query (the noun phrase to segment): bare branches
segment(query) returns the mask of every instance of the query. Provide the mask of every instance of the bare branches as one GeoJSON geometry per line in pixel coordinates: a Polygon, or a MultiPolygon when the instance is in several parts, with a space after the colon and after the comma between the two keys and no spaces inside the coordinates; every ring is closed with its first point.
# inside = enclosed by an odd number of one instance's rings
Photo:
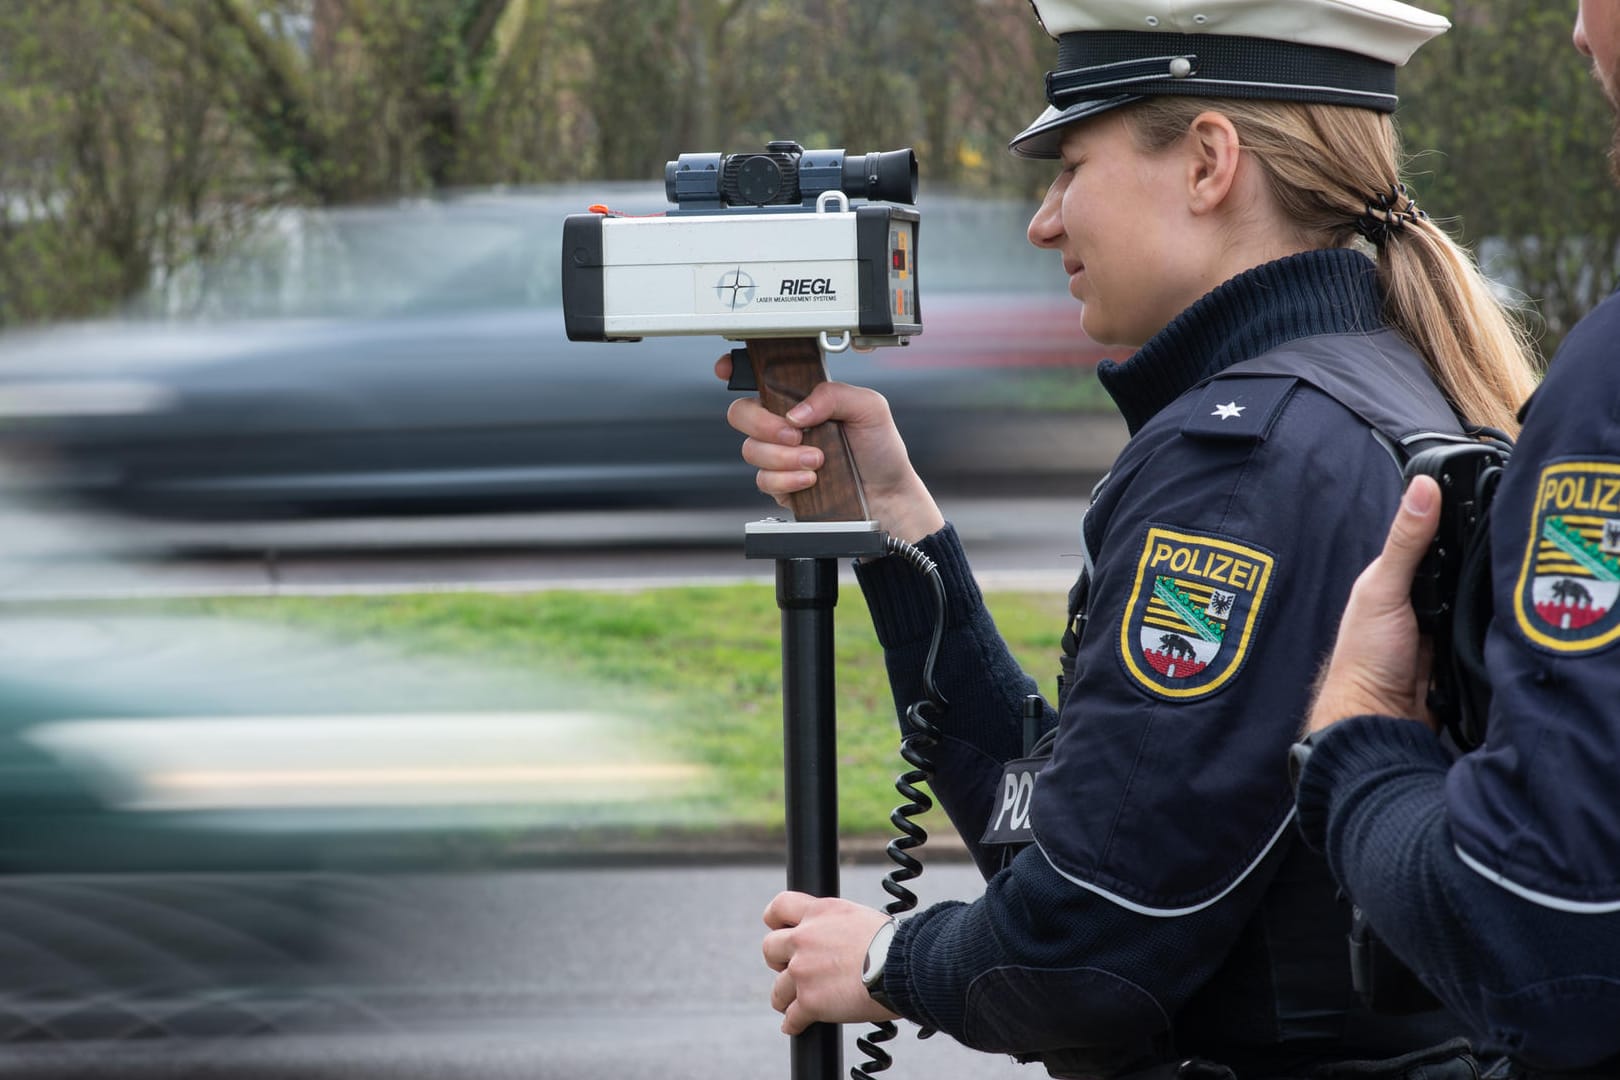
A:
{"type": "Polygon", "coordinates": [[[510,0],[472,0],[463,19],[462,46],[464,54],[470,57],[481,57],[488,46],[501,19],[510,5],[510,0]]]}
{"type": "Polygon", "coordinates": [[[283,163],[301,187],[323,200],[334,195],[330,171],[325,168],[326,143],[311,122],[312,104],[309,86],[288,43],[276,40],[239,0],[189,0],[185,4],[164,0],[132,0],[133,9],[203,62],[222,86],[228,87],[240,121],[254,133],[270,157],[283,163]]]}

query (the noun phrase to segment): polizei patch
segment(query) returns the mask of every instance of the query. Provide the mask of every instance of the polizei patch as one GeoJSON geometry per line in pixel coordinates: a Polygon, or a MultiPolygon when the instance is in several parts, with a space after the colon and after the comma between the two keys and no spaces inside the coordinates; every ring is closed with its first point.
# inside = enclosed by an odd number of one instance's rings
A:
{"type": "Polygon", "coordinates": [[[1567,654],[1602,648],[1620,637],[1620,612],[1615,609],[1620,587],[1620,461],[1577,461],[1550,464],[1542,470],[1537,485],[1529,536],[1515,594],[1515,617],[1521,632],[1534,643],[1567,654]]]}
{"type": "Polygon", "coordinates": [[[1148,530],[1120,630],[1120,655],[1127,672],[1139,685],[1160,696],[1182,701],[1214,693],[1237,673],[1249,653],[1273,567],[1273,557],[1264,551],[1219,536],[1197,535],[1151,525],[1148,530]]]}

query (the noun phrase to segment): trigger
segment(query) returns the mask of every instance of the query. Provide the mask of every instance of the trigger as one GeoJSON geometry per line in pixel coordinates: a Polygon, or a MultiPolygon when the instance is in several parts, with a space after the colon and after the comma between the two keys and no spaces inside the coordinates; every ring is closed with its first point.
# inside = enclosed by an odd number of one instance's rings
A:
{"type": "Polygon", "coordinates": [[[758,390],[752,363],[746,346],[731,349],[732,372],[727,384],[729,390],[743,392],[758,390]]]}

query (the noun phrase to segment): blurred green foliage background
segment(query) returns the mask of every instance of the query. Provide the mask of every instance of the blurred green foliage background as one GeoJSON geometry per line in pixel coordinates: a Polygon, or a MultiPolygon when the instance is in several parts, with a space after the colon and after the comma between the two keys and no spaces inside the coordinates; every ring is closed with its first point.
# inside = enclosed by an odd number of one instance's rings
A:
{"type": "MultiPolygon", "coordinates": [[[[0,0],[0,325],[103,313],[191,261],[231,246],[269,207],[417,197],[460,186],[616,178],[661,179],[663,162],[682,152],[747,150],[781,137],[858,152],[914,146],[927,188],[1037,195],[1048,169],[1006,155],[1004,141],[1039,109],[1041,78],[1056,52],[1023,0],[58,0],[0,0]]],[[[1613,284],[1620,217],[1604,159],[1613,121],[1570,37],[1575,5],[1531,0],[1428,0],[1455,21],[1454,31],[1422,50],[1404,76],[1402,117],[1419,201],[1478,251],[1488,270],[1525,299],[1546,349],[1613,284]]]]}

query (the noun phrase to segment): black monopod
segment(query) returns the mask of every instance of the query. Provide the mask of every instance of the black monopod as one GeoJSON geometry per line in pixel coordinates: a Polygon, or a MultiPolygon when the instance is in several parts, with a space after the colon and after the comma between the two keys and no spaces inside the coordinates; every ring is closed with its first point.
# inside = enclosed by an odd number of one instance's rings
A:
{"type": "MultiPolygon", "coordinates": [[[[864,495],[841,429],[831,423],[818,444],[834,446],[816,486],[794,498],[794,522],[770,519],[746,524],[744,554],[749,559],[775,559],[776,600],[781,613],[785,817],[788,889],[823,897],[840,895],[833,610],[838,598],[838,559],[884,555],[884,536],[876,522],[867,519],[864,495]]],[[[745,349],[734,350],[733,389],[758,388],[765,405],[780,414],[808,394],[823,363],[816,340],[775,339],[749,342],[745,349]],[[756,385],[752,387],[745,377],[752,370],[756,385]]],[[[791,1056],[793,1080],[833,1080],[842,1074],[841,1027],[820,1022],[792,1039],[791,1056]]]]}
{"type": "MultiPolygon", "coordinates": [[[[825,353],[903,344],[922,329],[917,286],[917,162],[910,149],[853,156],[782,141],[769,143],[764,154],[685,154],[666,164],[665,189],[673,208],[658,216],[631,218],[604,210],[570,216],[564,224],[561,266],[566,333],[573,340],[634,341],[646,336],[717,334],[746,344],[733,352],[733,389],[757,390],[764,405],[781,416],[826,379],[825,353]]],[[[888,537],[870,516],[842,427],[828,422],[803,433],[826,457],[814,487],[792,498],[793,521],[769,519],[746,525],[744,557],[776,560],[776,597],[781,614],[787,888],[817,896],[838,896],[838,806],[833,629],[838,560],[898,553],[932,577],[943,620],[943,588],[933,564],[915,548],[888,537]]],[[[888,846],[896,867],[884,881],[891,915],[911,909],[916,899],[901,883],[920,874],[921,864],[909,854],[927,835],[911,818],[932,806],[915,785],[925,781],[932,728],[925,713],[944,704],[932,689],[932,651],[926,675],[930,700],[912,707],[901,753],[914,766],[896,785],[910,801],[889,819],[903,834],[888,846]]],[[[842,1072],[841,1027],[817,1023],[791,1041],[792,1080],[838,1080],[842,1072]]],[[[856,1075],[888,1068],[890,1058],[873,1044],[895,1036],[889,1023],[858,1046],[873,1057],[856,1075]]]]}

